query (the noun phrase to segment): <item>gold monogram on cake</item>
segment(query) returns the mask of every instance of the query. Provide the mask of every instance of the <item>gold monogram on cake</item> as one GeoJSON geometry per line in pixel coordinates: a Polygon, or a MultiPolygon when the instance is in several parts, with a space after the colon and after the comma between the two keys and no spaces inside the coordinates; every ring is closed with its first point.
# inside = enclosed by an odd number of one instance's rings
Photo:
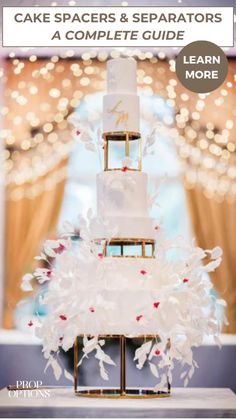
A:
{"type": "Polygon", "coordinates": [[[124,124],[126,127],[128,120],[129,116],[128,112],[126,112],[123,110],[118,108],[122,105],[122,100],[119,100],[113,108],[107,110],[107,112],[116,116],[116,120],[115,122],[116,126],[121,125],[119,124],[124,124]]]}

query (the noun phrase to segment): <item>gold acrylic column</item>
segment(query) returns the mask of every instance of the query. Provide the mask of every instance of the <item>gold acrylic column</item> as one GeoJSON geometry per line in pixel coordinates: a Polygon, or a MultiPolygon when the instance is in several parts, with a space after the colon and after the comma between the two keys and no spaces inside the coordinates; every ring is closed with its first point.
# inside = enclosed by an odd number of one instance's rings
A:
{"type": "Polygon", "coordinates": [[[76,337],[74,344],[74,389],[75,393],[77,391],[78,379],[78,337],[76,337]]]}
{"type": "Polygon", "coordinates": [[[121,335],[120,338],[120,394],[121,396],[125,396],[126,394],[126,339],[124,335],[121,335]]]}

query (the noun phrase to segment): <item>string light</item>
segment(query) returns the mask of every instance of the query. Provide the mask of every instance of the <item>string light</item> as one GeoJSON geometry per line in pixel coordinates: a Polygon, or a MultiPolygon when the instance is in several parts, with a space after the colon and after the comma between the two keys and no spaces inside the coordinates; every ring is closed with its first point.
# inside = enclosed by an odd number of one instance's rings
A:
{"type": "MultiPolygon", "coordinates": [[[[5,100],[0,112],[5,121],[4,128],[0,132],[0,138],[7,144],[3,154],[6,183],[11,185],[9,199],[33,198],[60,180],[60,173],[65,173],[64,168],[56,170],[57,174],[45,183],[41,179],[67,157],[72,148],[71,129],[67,122],[67,117],[80,103],[84,96],[105,88],[105,62],[109,57],[116,58],[121,56],[134,57],[140,61],[137,77],[139,88],[149,95],[160,94],[175,113],[175,118],[163,116],[163,122],[175,144],[183,165],[184,182],[189,189],[199,183],[207,197],[213,197],[220,202],[223,198],[231,201],[236,195],[236,180],[235,157],[236,143],[234,137],[236,110],[231,106],[236,77],[232,69],[227,80],[219,90],[210,94],[191,94],[180,85],[175,76],[175,62],[172,58],[168,60],[164,51],[156,49],[145,51],[138,49],[117,49],[113,51],[90,50],[83,52],[80,62],[73,60],[76,51],[71,49],[42,62],[34,53],[27,59],[16,58],[15,52],[10,52],[7,68],[0,68],[0,82],[3,86],[5,100]],[[46,91],[41,102],[34,105],[42,88],[46,91]],[[222,108],[221,125],[216,121],[222,108]],[[213,120],[207,121],[210,108],[213,120]],[[30,186],[25,184],[32,181],[36,184],[30,186]],[[11,80],[12,86],[7,82],[11,80]],[[69,65],[67,59],[71,60],[69,65]]],[[[128,2],[122,2],[123,7],[128,2]]],[[[70,1],[70,5],[77,3],[70,1]]]]}

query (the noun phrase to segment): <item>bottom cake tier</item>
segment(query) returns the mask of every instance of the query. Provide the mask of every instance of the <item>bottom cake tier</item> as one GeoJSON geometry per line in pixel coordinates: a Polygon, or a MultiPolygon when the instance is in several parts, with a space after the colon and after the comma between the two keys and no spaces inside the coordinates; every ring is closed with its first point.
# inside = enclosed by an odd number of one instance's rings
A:
{"type": "Polygon", "coordinates": [[[168,311],[170,307],[168,299],[163,298],[163,285],[168,286],[168,282],[171,278],[166,278],[166,272],[162,273],[158,268],[158,264],[157,260],[149,258],[122,258],[106,257],[100,262],[99,275],[96,275],[96,281],[91,281],[86,287],[78,285],[76,291],[81,302],[79,313],[78,330],[78,334],[99,335],[142,335],[147,334],[157,335],[160,327],[163,328],[163,323],[168,330],[168,311]]]}

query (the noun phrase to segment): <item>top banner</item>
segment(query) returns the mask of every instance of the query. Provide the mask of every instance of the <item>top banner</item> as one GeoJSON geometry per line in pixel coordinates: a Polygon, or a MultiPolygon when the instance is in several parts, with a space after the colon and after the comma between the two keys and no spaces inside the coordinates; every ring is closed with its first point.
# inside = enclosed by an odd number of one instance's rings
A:
{"type": "Polygon", "coordinates": [[[148,7],[143,7],[8,7],[3,7],[3,46],[8,47],[141,47],[179,47],[198,40],[210,41],[222,47],[233,47],[233,7],[148,7]]]}

